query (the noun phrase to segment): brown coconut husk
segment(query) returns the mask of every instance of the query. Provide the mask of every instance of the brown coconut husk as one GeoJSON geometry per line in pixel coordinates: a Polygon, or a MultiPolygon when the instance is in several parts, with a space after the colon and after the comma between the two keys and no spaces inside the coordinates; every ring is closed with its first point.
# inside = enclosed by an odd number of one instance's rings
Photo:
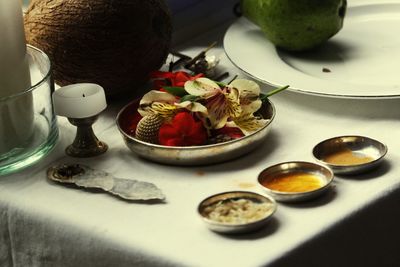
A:
{"type": "Polygon", "coordinates": [[[104,87],[107,95],[111,96],[134,90],[144,84],[148,79],[149,73],[160,68],[165,61],[170,47],[172,30],[170,13],[163,0],[32,0],[24,17],[27,42],[32,45],[41,49],[48,54],[52,62],[55,81],[61,86],[73,83],[88,82],[97,83],[104,87]]]}

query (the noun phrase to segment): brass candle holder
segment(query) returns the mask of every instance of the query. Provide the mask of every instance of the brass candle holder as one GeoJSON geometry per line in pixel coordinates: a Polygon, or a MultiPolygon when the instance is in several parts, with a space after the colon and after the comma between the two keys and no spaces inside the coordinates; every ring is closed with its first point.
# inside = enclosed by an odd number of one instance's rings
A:
{"type": "Polygon", "coordinates": [[[93,157],[105,153],[108,148],[107,144],[99,140],[94,133],[92,126],[94,122],[98,119],[98,115],[107,107],[104,91],[102,87],[96,84],[86,83],[67,85],[59,89],[54,92],[53,97],[55,110],[58,115],[67,117],[69,122],[78,128],[73,143],[66,148],[66,154],[73,157],[93,157]]]}
{"type": "Polygon", "coordinates": [[[108,150],[108,145],[104,142],[100,141],[96,136],[92,128],[92,124],[98,119],[98,115],[86,118],[68,118],[68,121],[73,125],[77,127],[76,135],[73,143],[66,148],[66,154],[73,157],[91,157],[99,155],[104,153],[108,150]]]}

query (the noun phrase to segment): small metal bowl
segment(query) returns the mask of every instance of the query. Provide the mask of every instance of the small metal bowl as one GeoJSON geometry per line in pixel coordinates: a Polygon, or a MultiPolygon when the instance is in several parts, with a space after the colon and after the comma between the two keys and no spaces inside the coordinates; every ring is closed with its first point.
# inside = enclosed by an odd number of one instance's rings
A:
{"type": "Polygon", "coordinates": [[[261,172],[258,177],[258,182],[263,189],[276,200],[282,202],[295,202],[309,200],[318,196],[325,192],[329,187],[334,177],[333,172],[328,168],[319,164],[309,162],[297,161],[292,162],[285,162],[268,167],[261,172]],[[301,191],[294,192],[291,190],[280,190],[269,188],[267,184],[277,181],[277,179],[284,179],[281,185],[288,187],[292,181],[292,183],[296,182],[297,177],[303,177],[305,175],[319,182],[320,184],[317,188],[309,189],[304,189],[301,191]]]}
{"type": "Polygon", "coordinates": [[[210,230],[221,233],[228,234],[243,233],[255,231],[265,226],[275,212],[277,207],[275,200],[267,196],[264,196],[256,193],[245,191],[233,191],[229,192],[226,192],[213,195],[207,198],[200,202],[198,206],[198,213],[203,221],[204,221],[210,230]],[[229,201],[236,201],[240,199],[249,200],[254,203],[267,204],[268,208],[258,219],[251,222],[243,223],[233,223],[221,222],[214,220],[210,218],[207,212],[207,208],[229,201]]]}
{"type": "Polygon", "coordinates": [[[378,166],[387,152],[387,146],[376,140],[362,136],[339,136],[322,141],[314,147],[312,153],[316,160],[332,169],[335,174],[355,174],[368,171],[378,166]]]}
{"type": "Polygon", "coordinates": [[[247,136],[237,139],[225,142],[215,144],[199,146],[190,146],[180,147],[166,146],[149,143],[139,140],[128,134],[128,129],[134,113],[137,109],[139,100],[135,100],[124,107],[117,116],[116,120],[118,128],[123,138],[125,143],[131,151],[146,159],[161,163],[173,165],[200,165],[213,164],[233,159],[245,154],[260,146],[270,131],[275,114],[275,109],[272,103],[267,99],[259,110],[262,117],[270,120],[267,124],[257,131],[247,136]]]}

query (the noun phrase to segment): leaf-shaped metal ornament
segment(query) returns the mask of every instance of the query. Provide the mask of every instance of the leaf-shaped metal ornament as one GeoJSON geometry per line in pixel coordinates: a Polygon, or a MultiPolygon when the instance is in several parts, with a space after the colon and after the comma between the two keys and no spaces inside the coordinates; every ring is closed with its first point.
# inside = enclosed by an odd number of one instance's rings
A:
{"type": "Polygon", "coordinates": [[[112,194],[128,200],[164,200],[165,196],[159,188],[152,183],[130,179],[119,178],[115,177],[109,173],[99,170],[93,169],[87,166],[79,164],[59,164],[49,168],[47,171],[47,176],[50,180],[58,182],[74,184],[80,187],[101,189],[112,194]]]}

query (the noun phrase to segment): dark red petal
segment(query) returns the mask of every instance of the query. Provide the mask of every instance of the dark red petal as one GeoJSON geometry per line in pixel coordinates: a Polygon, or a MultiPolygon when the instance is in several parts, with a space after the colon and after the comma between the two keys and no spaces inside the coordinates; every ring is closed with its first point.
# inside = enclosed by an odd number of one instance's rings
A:
{"type": "Polygon", "coordinates": [[[216,130],[216,134],[223,134],[231,137],[236,139],[244,136],[243,132],[238,128],[236,127],[226,127],[226,126],[220,129],[216,130]]]}
{"type": "Polygon", "coordinates": [[[159,134],[159,143],[162,145],[166,145],[170,139],[178,138],[181,136],[180,134],[172,125],[168,124],[164,124],[160,127],[159,134]]]}
{"type": "Polygon", "coordinates": [[[176,146],[184,146],[201,145],[205,143],[207,139],[207,132],[200,121],[197,123],[190,113],[186,112],[176,114],[171,124],[165,124],[161,126],[159,134],[159,143],[163,145],[176,146]]]}
{"type": "Polygon", "coordinates": [[[181,81],[183,82],[174,82],[173,86],[180,87],[184,87],[185,83],[187,82],[185,81],[181,81]]]}
{"type": "Polygon", "coordinates": [[[170,79],[174,77],[175,76],[174,73],[170,72],[156,71],[154,71],[150,73],[150,77],[153,78],[165,78],[170,79]]]}
{"type": "Polygon", "coordinates": [[[153,80],[153,85],[154,89],[160,89],[162,87],[167,85],[166,81],[163,78],[162,80],[156,79],[158,80],[153,80]]]}
{"type": "Polygon", "coordinates": [[[171,138],[173,139],[168,139],[166,143],[161,145],[172,146],[185,146],[184,142],[182,138],[171,138]]]}
{"type": "Polygon", "coordinates": [[[186,81],[190,79],[191,77],[188,73],[181,71],[177,72],[176,71],[175,80],[180,81],[186,81]]]}
{"type": "Polygon", "coordinates": [[[190,80],[194,80],[201,77],[204,77],[204,74],[202,73],[200,73],[196,75],[191,77],[190,80]]]}
{"type": "Polygon", "coordinates": [[[187,142],[190,142],[190,145],[200,145],[204,144],[207,140],[207,134],[205,130],[204,132],[204,129],[199,130],[201,131],[196,132],[196,133],[191,135],[187,138],[187,142]]]}
{"type": "Polygon", "coordinates": [[[185,142],[189,144],[190,145],[201,145],[205,143],[207,139],[207,132],[201,122],[197,122],[192,124],[192,126],[185,137],[185,142]]]}
{"type": "Polygon", "coordinates": [[[130,114],[127,116],[127,120],[122,121],[122,123],[121,125],[123,129],[127,129],[127,131],[130,135],[135,136],[136,129],[137,125],[142,118],[142,117],[139,113],[135,111],[134,113],[130,114]]]}
{"type": "Polygon", "coordinates": [[[178,131],[182,134],[185,134],[189,132],[195,122],[194,119],[189,113],[185,112],[181,112],[177,114],[176,114],[172,122],[172,123],[177,131],[178,131]]]}
{"type": "Polygon", "coordinates": [[[191,77],[190,75],[185,72],[181,72],[176,72],[176,76],[175,77],[172,81],[173,86],[182,87],[184,86],[185,82],[189,80],[191,77]]]}

